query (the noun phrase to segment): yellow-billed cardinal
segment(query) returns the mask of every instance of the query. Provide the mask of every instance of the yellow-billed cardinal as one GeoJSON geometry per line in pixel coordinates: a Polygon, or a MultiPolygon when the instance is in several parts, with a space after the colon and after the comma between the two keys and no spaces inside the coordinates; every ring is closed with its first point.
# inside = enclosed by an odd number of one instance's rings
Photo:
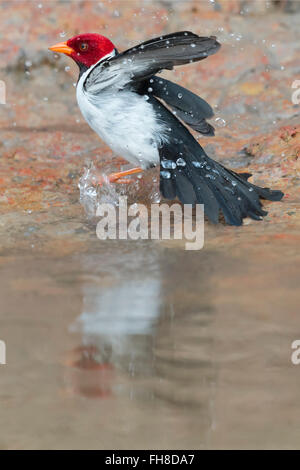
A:
{"type": "Polygon", "coordinates": [[[92,129],[116,152],[138,167],[128,171],[112,174],[109,180],[125,182],[123,177],[160,164],[160,189],[163,197],[174,200],[177,196],[182,203],[188,204],[203,203],[205,212],[211,222],[218,223],[221,209],[228,224],[241,225],[244,216],[259,220],[268,213],[262,209],[260,198],[276,201],[282,198],[283,192],[259,187],[248,182],[249,173],[238,174],[225,168],[207,156],[205,152],[183,123],[204,135],[214,135],[214,128],[205,121],[213,116],[212,108],[202,98],[176,84],[155,75],[163,69],[171,69],[175,66],[201,60],[217,52],[220,46],[215,37],[201,37],[191,32],[185,31],[170,34],[149,40],[119,54],[111,41],[105,37],[98,34],[80,34],[64,42],[51,46],[50,50],[67,54],[78,64],[80,71],[77,87],[77,99],[81,112],[92,129]],[[172,110],[166,108],[162,101],[172,110]]]}

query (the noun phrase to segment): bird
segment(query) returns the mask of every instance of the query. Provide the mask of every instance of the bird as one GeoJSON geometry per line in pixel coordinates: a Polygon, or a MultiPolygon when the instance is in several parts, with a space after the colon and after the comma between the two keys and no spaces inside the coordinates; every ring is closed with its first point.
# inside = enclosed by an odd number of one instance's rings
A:
{"type": "Polygon", "coordinates": [[[180,85],[161,77],[159,73],[165,69],[171,70],[175,67],[202,60],[215,53],[222,47],[215,36],[201,36],[189,31],[179,31],[151,39],[128,49],[121,53],[107,37],[94,33],[79,34],[65,41],[49,47],[51,51],[65,54],[73,59],[79,67],[79,75],[76,90],[77,101],[82,114],[89,125],[113,151],[126,159],[134,167],[128,170],[112,173],[109,177],[110,183],[124,183],[128,180],[127,176],[158,166],[160,171],[160,192],[164,199],[171,200],[179,199],[182,204],[203,204],[205,214],[212,223],[217,224],[222,213],[226,224],[237,226],[243,225],[243,218],[249,217],[256,220],[262,220],[266,213],[260,200],[280,201],[284,194],[279,190],[273,190],[255,185],[247,180],[253,175],[249,173],[236,173],[209,157],[188,128],[206,136],[214,136],[214,127],[206,121],[214,116],[213,110],[205,100],[180,85]]]}

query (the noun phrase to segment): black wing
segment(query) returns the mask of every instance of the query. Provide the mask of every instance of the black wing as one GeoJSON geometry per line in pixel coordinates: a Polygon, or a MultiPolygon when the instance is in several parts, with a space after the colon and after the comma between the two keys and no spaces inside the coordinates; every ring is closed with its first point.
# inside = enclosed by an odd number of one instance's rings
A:
{"type": "Polygon", "coordinates": [[[186,31],[171,34],[150,40],[143,43],[96,65],[89,74],[84,84],[85,90],[91,93],[96,94],[107,87],[113,87],[117,89],[121,89],[132,83],[148,78],[155,74],[162,69],[172,69],[174,66],[181,65],[201,60],[217,52],[220,46],[215,37],[202,37],[190,32],[186,31]]]}
{"type": "Polygon", "coordinates": [[[262,188],[247,181],[251,174],[247,173],[238,174],[231,170],[227,169],[219,163],[211,159],[190,133],[163,104],[159,102],[156,98],[152,97],[151,102],[155,109],[169,125],[171,129],[169,141],[164,143],[159,149],[160,157],[160,189],[164,198],[173,199],[177,196],[183,204],[204,204],[204,212],[213,223],[217,223],[219,219],[219,211],[223,212],[226,222],[232,225],[241,225],[244,218],[248,216],[254,219],[259,220],[268,213],[263,210],[260,198],[278,202],[284,195],[281,191],[262,188]]]}
{"type": "Polygon", "coordinates": [[[157,76],[154,76],[147,80],[146,80],[141,91],[145,94],[152,94],[158,98],[163,100],[167,105],[171,107],[175,115],[193,129],[206,136],[214,136],[214,128],[205,120],[214,116],[213,110],[207,102],[192,92],[177,84],[157,76]]]}

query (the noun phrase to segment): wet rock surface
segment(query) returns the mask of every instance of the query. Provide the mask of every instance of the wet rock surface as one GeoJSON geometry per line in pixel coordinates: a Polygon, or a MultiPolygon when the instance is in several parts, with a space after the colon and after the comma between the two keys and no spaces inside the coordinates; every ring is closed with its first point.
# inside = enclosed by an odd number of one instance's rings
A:
{"type": "MultiPolygon", "coordinates": [[[[95,1],[0,2],[0,78],[6,85],[6,104],[0,104],[0,252],[1,338],[7,342],[8,364],[0,370],[3,381],[0,400],[6,432],[0,443],[0,448],[119,448],[260,447],[299,447],[299,373],[290,361],[291,342],[299,336],[299,243],[300,239],[299,194],[300,181],[299,170],[300,142],[299,105],[292,103],[293,82],[300,78],[299,57],[299,2],[274,2],[204,1],[179,2],[95,1]],[[162,74],[197,93],[213,106],[215,114],[211,122],[216,128],[215,138],[199,138],[209,155],[237,171],[252,172],[252,182],[285,192],[282,202],[264,204],[269,215],[261,222],[246,219],[243,227],[214,226],[206,222],[204,249],[194,254],[185,252],[183,242],[98,241],[94,224],[80,202],[79,181],[91,167],[95,175],[124,163],[88,128],[79,112],[75,99],[76,67],[67,57],[57,57],[46,48],[79,32],[99,32],[109,37],[120,51],[153,36],[185,29],[204,35],[215,34],[223,45],[219,53],[202,62],[162,74]],[[127,324],[138,324],[137,330],[127,324]]],[[[138,202],[152,203],[154,170],[139,181],[129,195],[138,202]]]]}

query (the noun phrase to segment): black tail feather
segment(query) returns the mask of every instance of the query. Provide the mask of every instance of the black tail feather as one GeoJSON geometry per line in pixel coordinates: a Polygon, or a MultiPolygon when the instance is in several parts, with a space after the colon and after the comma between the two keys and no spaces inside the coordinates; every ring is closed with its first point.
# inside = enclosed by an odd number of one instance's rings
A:
{"type": "Polygon", "coordinates": [[[255,220],[261,220],[267,213],[262,207],[260,198],[275,201],[279,200],[284,196],[281,191],[264,188],[252,184],[247,181],[251,174],[247,173],[238,174],[231,170],[228,170],[220,164],[209,158],[202,150],[201,156],[193,157],[187,153],[184,158],[168,160],[162,158],[161,163],[161,178],[160,182],[161,192],[164,198],[173,199],[175,194],[183,204],[193,204],[196,202],[204,205],[204,209],[205,213],[211,222],[218,223],[221,210],[227,224],[241,226],[245,217],[250,217],[255,220]]]}
{"type": "Polygon", "coordinates": [[[250,217],[256,220],[261,220],[267,213],[262,206],[260,198],[278,202],[284,196],[281,191],[257,186],[249,182],[250,173],[238,173],[226,168],[206,155],[203,149],[179,120],[156,99],[152,96],[151,101],[160,118],[171,126],[168,142],[164,143],[159,150],[161,171],[160,176],[160,187],[163,198],[174,199],[175,194],[183,204],[204,204],[204,212],[213,223],[218,223],[220,212],[222,212],[227,223],[231,225],[242,225],[244,217],[250,217]]]}

